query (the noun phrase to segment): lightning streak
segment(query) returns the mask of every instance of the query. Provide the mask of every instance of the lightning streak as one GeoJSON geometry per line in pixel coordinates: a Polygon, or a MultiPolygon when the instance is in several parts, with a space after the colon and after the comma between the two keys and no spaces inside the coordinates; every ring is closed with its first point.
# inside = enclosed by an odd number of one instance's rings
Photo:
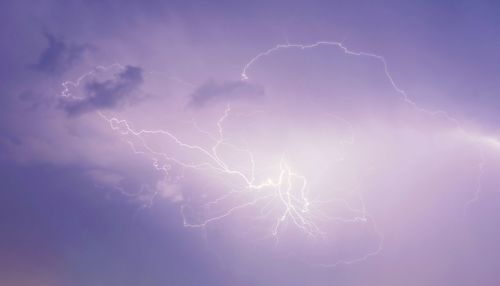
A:
{"type": "MultiPolygon", "coordinates": [[[[254,197],[249,201],[231,208],[222,214],[208,218],[200,223],[190,223],[185,217],[185,227],[205,227],[211,223],[226,217],[243,208],[260,204],[266,207],[273,201],[281,202],[282,210],[275,222],[272,231],[273,236],[277,236],[282,225],[286,220],[290,220],[293,224],[311,236],[320,235],[320,229],[315,223],[310,209],[312,203],[307,197],[308,185],[306,177],[294,172],[283,156],[278,165],[280,171],[276,178],[269,178],[259,181],[255,178],[256,168],[253,154],[249,149],[238,148],[246,152],[250,166],[250,172],[229,167],[229,163],[223,160],[220,155],[220,149],[227,147],[236,147],[225,140],[223,124],[228,117],[231,110],[229,104],[222,115],[216,123],[218,132],[216,136],[204,131],[199,131],[216,141],[208,147],[187,143],[180,139],[171,132],[164,130],[149,130],[145,129],[135,130],[128,121],[100,114],[103,119],[107,121],[112,129],[125,136],[132,136],[140,142],[139,146],[129,141],[135,154],[151,156],[156,163],[160,158],[177,165],[182,168],[192,169],[200,171],[212,171],[223,176],[236,177],[240,182],[236,190],[230,191],[206,205],[216,205],[230,196],[236,194],[249,194],[254,197]],[[160,152],[151,147],[143,136],[152,134],[164,136],[180,147],[201,156],[198,162],[189,162],[178,159],[165,152],[160,152]]],[[[167,172],[171,169],[155,163],[155,167],[159,170],[167,172]]],[[[187,207],[183,205],[182,210],[183,215],[187,207]]],[[[346,201],[344,206],[349,206],[346,201]]],[[[262,213],[266,212],[263,207],[262,213]]]]}
{"type": "Polygon", "coordinates": [[[67,98],[74,100],[84,99],[82,98],[84,97],[75,96],[71,91],[72,88],[76,88],[80,86],[81,83],[87,80],[91,77],[95,76],[100,72],[106,71],[110,69],[115,68],[122,70],[124,69],[123,65],[122,65],[118,63],[115,63],[108,66],[97,66],[92,70],[78,77],[76,81],[66,81],[62,83],[61,84],[63,88],[61,95],[62,97],[67,98]]]}
{"type": "Polygon", "coordinates": [[[457,127],[461,128],[460,123],[457,119],[451,116],[445,110],[429,110],[421,107],[413,100],[410,97],[406,91],[398,86],[394,78],[389,71],[388,65],[386,60],[383,56],[371,53],[359,51],[355,51],[348,48],[341,42],[331,41],[319,41],[311,44],[279,44],[274,47],[260,53],[251,59],[243,68],[240,75],[242,81],[249,80],[248,72],[254,64],[255,64],[262,58],[286,49],[297,49],[304,50],[317,48],[323,46],[329,46],[337,48],[344,52],[346,55],[370,58],[378,61],[382,64],[385,75],[394,90],[401,95],[403,101],[408,104],[416,110],[434,116],[439,115],[454,123],[457,127]]]}
{"type": "MultiPolygon", "coordinates": [[[[331,267],[343,264],[347,265],[366,260],[382,251],[384,237],[371,215],[367,212],[363,197],[357,194],[360,207],[353,207],[347,199],[339,198],[328,201],[316,201],[309,198],[310,186],[307,178],[294,170],[287,160],[287,154],[282,154],[280,161],[275,163],[278,174],[261,179],[256,178],[256,165],[254,153],[248,148],[234,145],[227,140],[224,131],[224,123],[231,115],[231,106],[227,105],[222,116],[216,122],[217,133],[213,134],[203,130],[193,121],[194,129],[212,141],[213,145],[205,146],[186,142],[168,130],[135,129],[127,120],[109,116],[99,113],[111,128],[127,138],[135,154],[148,156],[153,162],[154,167],[168,176],[173,164],[181,168],[204,172],[212,172],[223,178],[236,178],[239,183],[231,187],[221,196],[204,205],[211,210],[234,197],[244,197],[244,201],[214,215],[209,215],[200,221],[192,222],[186,214],[192,209],[186,205],[181,206],[185,227],[199,227],[204,228],[237,212],[247,208],[258,208],[260,215],[254,219],[267,219],[271,216],[273,221],[270,233],[277,240],[286,222],[290,223],[309,237],[320,238],[324,236],[324,231],[321,227],[321,221],[332,221],[340,223],[364,223],[370,226],[378,237],[377,248],[359,257],[319,265],[323,267],[331,267]],[[161,137],[199,158],[193,162],[184,160],[163,151],[157,150],[150,145],[145,137],[153,135],[161,137]],[[233,167],[219,153],[226,148],[243,151],[246,155],[250,170],[233,167]],[[348,217],[342,216],[331,216],[324,212],[323,205],[329,206],[340,202],[341,207],[356,215],[348,217]]],[[[430,110],[422,108],[408,96],[407,92],[399,87],[390,73],[385,58],[375,54],[350,50],[340,42],[321,41],[311,44],[281,44],[258,54],[245,64],[241,72],[241,81],[250,81],[249,72],[254,65],[263,58],[286,49],[296,49],[305,50],[325,46],[331,46],[339,49],[347,55],[375,59],[381,63],[386,77],[394,90],[400,95],[402,100],[416,110],[432,116],[441,116],[452,123],[463,132],[460,122],[443,110],[430,110]]],[[[64,82],[62,96],[71,97],[70,87],[77,87],[85,78],[93,75],[94,71],[83,75],[75,82],[64,82]]],[[[481,178],[484,167],[484,156],[480,157],[478,181],[474,196],[466,206],[476,201],[481,190],[481,178]]],[[[350,139],[342,143],[352,144],[354,140],[353,134],[350,139]]],[[[491,139],[496,145],[498,140],[491,139]]],[[[106,69],[98,66],[97,70],[106,69]]]]}
{"type": "Polygon", "coordinates": [[[317,48],[323,46],[329,46],[340,49],[345,55],[371,58],[380,62],[383,68],[386,77],[392,87],[401,97],[404,102],[416,110],[425,114],[432,116],[441,116],[451,123],[453,123],[456,127],[465,137],[469,137],[478,142],[478,150],[480,154],[477,165],[477,181],[473,197],[465,204],[464,208],[466,209],[479,199],[479,195],[482,190],[482,179],[484,171],[485,160],[483,147],[484,145],[500,150],[500,139],[474,134],[465,130],[459,120],[443,110],[431,110],[421,107],[410,97],[406,91],[398,86],[392,75],[389,71],[388,65],[386,60],[383,56],[371,53],[359,51],[355,51],[348,48],[341,42],[331,41],[319,41],[311,44],[292,44],[287,42],[286,44],[279,44],[254,56],[243,68],[240,75],[241,79],[245,81],[250,80],[248,73],[252,66],[256,64],[261,58],[269,56],[282,50],[291,49],[297,49],[304,50],[317,48]]]}

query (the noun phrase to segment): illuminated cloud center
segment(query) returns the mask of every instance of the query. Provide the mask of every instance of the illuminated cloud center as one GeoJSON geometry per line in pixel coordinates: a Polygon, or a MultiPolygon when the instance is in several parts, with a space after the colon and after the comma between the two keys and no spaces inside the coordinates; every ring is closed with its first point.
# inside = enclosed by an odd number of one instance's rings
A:
{"type": "MultiPolygon", "coordinates": [[[[189,93],[180,88],[166,101],[154,99],[152,103],[116,112],[101,110],[98,115],[128,144],[136,155],[152,162],[155,169],[165,176],[152,192],[164,194],[179,203],[185,226],[238,234],[240,240],[277,242],[284,248],[293,247],[296,253],[308,253],[313,263],[328,266],[361,261],[382,250],[383,236],[365,201],[365,196],[381,190],[409,188],[415,180],[432,187],[447,183],[434,183],[434,171],[443,172],[442,180],[481,161],[476,144],[479,137],[465,131],[456,119],[444,112],[423,109],[395,84],[384,58],[374,54],[352,51],[337,42],[320,42],[310,45],[281,45],[259,54],[244,66],[240,81],[221,84],[211,82],[189,93]],[[318,60],[313,50],[327,47],[319,52],[324,57],[330,57],[331,74],[320,73],[311,75],[318,60]],[[265,64],[282,50],[287,57],[265,64]],[[307,62],[311,67],[301,64],[302,69],[293,69],[294,60],[307,62]],[[338,247],[358,250],[338,255],[338,247]],[[361,238],[363,246],[349,247],[351,240],[358,243],[361,238]],[[326,84],[315,83],[325,78],[332,79],[326,84]],[[255,81],[249,74],[253,68],[256,72],[255,81]],[[281,69],[293,70],[284,77],[281,69]],[[154,109],[164,103],[166,107],[154,109]],[[437,163],[436,158],[446,159],[437,163]],[[450,168],[449,161],[456,165],[450,168]],[[258,95],[253,101],[252,94],[258,95]]],[[[142,79],[137,68],[116,66],[101,67],[81,77],[75,82],[65,82],[63,95],[66,107],[91,102],[80,94],[88,81],[106,82],[106,90],[113,96],[113,105],[118,105],[119,98],[114,91],[132,87],[127,81],[133,75],[134,85],[142,79]],[[109,70],[116,76],[109,79],[109,70]],[[101,72],[107,76],[100,80],[101,72]]],[[[462,183],[470,184],[471,194],[476,190],[475,176],[462,183]]],[[[495,139],[485,137],[483,144],[498,145],[495,139]]],[[[145,89],[156,86],[145,78],[145,89]]]]}

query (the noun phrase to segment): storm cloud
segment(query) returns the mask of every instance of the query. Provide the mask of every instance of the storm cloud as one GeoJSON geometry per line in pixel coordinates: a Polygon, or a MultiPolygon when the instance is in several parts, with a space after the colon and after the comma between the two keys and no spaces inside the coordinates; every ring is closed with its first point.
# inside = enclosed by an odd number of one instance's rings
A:
{"type": "Polygon", "coordinates": [[[49,32],[44,32],[44,36],[47,42],[47,47],[40,55],[36,63],[33,64],[29,67],[37,71],[52,74],[59,74],[69,69],[83,57],[86,51],[90,49],[89,45],[78,44],[70,43],[59,37],[49,32]]]}
{"type": "Polygon", "coordinates": [[[127,103],[133,98],[137,96],[136,91],[143,82],[143,72],[140,67],[130,66],[126,66],[123,71],[117,74],[114,79],[111,79],[103,81],[92,81],[84,84],[84,98],[62,98],[62,108],[71,116],[79,115],[88,112],[101,109],[111,109],[127,103]]]}
{"type": "Polygon", "coordinates": [[[170,1],[150,0],[98,1],[0,1],[0,202],[0,285],[57,286],[256,285],[320,286],[399,285],[498,285],[500,274],[496,269],[500,258],[500,227],[494,222],[500,213],[499,75],[498,1],[356,1],[246,1],[170,1]],[[319,41],[341,41],[354,54],[330,45],[313,45],[319,41]],[[407,99],[394,89],[391,80],[407,93],[407,99]],[[385,62],[376,57],[354,55],[358,52],[382,56],[385,62]],[[458,121],[450,120],[434,110],[441,110],[458,121]],[[238,80],[246,67],[248,80],[238,80]],[[333,267],[314,267],[321,262],[333,267]]]}

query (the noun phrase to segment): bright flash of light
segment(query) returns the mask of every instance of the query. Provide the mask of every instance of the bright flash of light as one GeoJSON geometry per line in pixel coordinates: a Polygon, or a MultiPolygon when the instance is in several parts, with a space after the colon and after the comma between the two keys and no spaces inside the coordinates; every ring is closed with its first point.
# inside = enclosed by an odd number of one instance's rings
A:
{"type": "MultiPolygon", "coordinates": [[[[185,170],[207,175],[218,182],[218,189],[222,188],[221,194],[204,203],[202,209],[207,211],[199,213],[194,205],[184,201],[180,209],[186,227],[195,228],[204,228],[249,209],[255,210],[253,220],[270,222],[266,228],[270,236],[277,242],[290,225],[306,236],[315,240],[328,239],[324,225],[330,223],[346,223],[367,225],[377,237],[377,245],[372,249],[357,257],[349,259],[337,259],[333,262],[320,263],[321,266],[329,267],[341,264],[350,264],[362,261],[382,251],[384,238],[373,217],[368,213],[363,196],[355,187],[358,181],[348,186],[349,199],[345,196],[335,196],[335,192],[329,192],[330,197],[326,199],[314,195],[317,186],[312,183],[309,174],[305,174],[294,159],[295,153],[284,151],[269,158],[263,164],[256,158],[263,158],[262,154],[244,144],[235,143],[226,131],[225,124],[231,119],[232,107],[228,104],[222,114],[214,124],[217,131],[213,133],[203,130],[193,121],[192,130],[213,143],[206,145],[195,143],[185,140],[174,132],[162,129],[135,128],[129,120],[108,115],[99,111],[100,116],[109,124],[110,128],[120,134],[130,145],[134,153],[151,159],[155,168],[163,173],[173,181],[181,181],[185,170]],[[157,147],[152,137],[158,138],[169,146],[174,146],[179,152],[157,147]],[[241,161],[236,163],[224,153],[229,151],[243,154],[241,161]],[[177,169],[182,169],[181,175],[173,177],[177,169]],[[342,211],[331,213],[332,209],[342,211]]],[[[329,46],[339,49],[349,56],[365,57],[377,60],[381,63],[386,78],[404,102],[416,110],[429,116],[444,118],[470,137],[478,139],[478,147],[489,146],[500,150],[500,141],[492,137],[481,136],[465,131],[459,120],[442,110],[429,110],[421,107],[408,96],[407,92],[399,87],[390,73],[385,58],[376,54],[353,51],[347,48],[340,42],[327,42],[323,41],[307,45],[297,44],[278,45],[257,55],[244,65],[241,74],[241,81],[250,81],[249,72],[263,57],[267,57],[286,49],[312,49],[322,46],[329,46]]],[[[64,82],[62,96],[74,100],[80,99],[71,95],[71,88],[77,87],[85,78],[94,76],[95,70],[83,75],[75,82],[64,82]]],[[[481,155],[478,159],[478,181],[473,198],[465,205],[469,205],[477,200],[482,187],[481,180],[486,159],[481,155]]],[[[352,145],[356,142],[352,129],[347,139],[339,140],[341,146],[352,145]]],[[[344,161],[348,152],[341,148],[337,158],[332,160],[344,161]]],[[[350,126],[350,121],[331,115],[334,120],[350,126]]],[[[98,67],[97,70],[103,70],[107,67],[98,67]]],[[[310,172],[317,173],[318,169],[310,172]]]]}

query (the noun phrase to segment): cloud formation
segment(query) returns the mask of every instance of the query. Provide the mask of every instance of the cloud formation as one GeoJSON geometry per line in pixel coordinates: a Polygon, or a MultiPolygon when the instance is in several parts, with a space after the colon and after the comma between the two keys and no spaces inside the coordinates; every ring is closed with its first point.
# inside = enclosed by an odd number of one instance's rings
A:
{"type": "Polygon", "coordinates": [[[0,37],[5,44],[0,46],[0,172],[2,179],[0,199],[5,205],[0,211],[0,285],[242,285],[429,285],[497,285],[500,229],[493,219],[500,215],[500,154],[494,144],[498,136],[499,81],[497,12],[500,2],[440,3],[429,1],[341,4],[335,1],[288,1],[286,6],[255,1],[217,4],[212,1],[58,1],[0,1],[0,37]],[[260,206],[266,206],[264,214],[271,218],[284,208],[279,199],[236,210],[224,219],[197,230],[184,227],[186,217],[193,225],[226,213],[233,206],[273,192],[231,192],[241,181],[239,176],[220,177],[219,172],[189,170],[168,162],[159,152],[193,163],[225,161],[228,168],[242,170],[251,177],[248,154],[231,146],[247,149],[255,153],[256,183],[278,177],[283,152],[294,171],[308,176],[312,204],[300,209],[317,216],[324,232],[318,239],[300,238],[301,229],[285,226],[278,242],[270,236],[272,219],[261,218],[260,206]],[[346,47],[383,56],[394,81],[422,108],[443,109],[466,125],[459,131],[441,115],[431,116],[404,104],[385,76],[383,64],[374,58],[345,55],[341,50],[324,46],[312,49],[284,49],[267,53],[276,44],[309,44],[319,40],[346,41],[346,47]],[[155,153],[137,154],[131,149],[132,133],[115,132],[95,111],[100,109],[129,123],[136,130],[167,130],[185,142],[210,149],[219,135],[224,137],[217,158],[204,157],[204,153],[181,149],[167,134],[143,135],[155,153]],[[354,259],[377,250],[380,241],[384,250],[362,262],[328,268],[310,266],[317,262],[332,263],[339,259],[354,259]],[[347,197],[352,207],[370,214],[360,219],[338,200],[318,206],[317,201],[347,197]],[[248,71],[250,81],[238,82],[243,67],[262,51],[263,55],[248,71]],[[135,75],[122,75],[127,69],[110,63],[133,63],[144,70],[135,75]],[[470,130],[488,136],[476,142],[462,136],[470,130]],[[322,219],[333,215],[356,219],[351,223],[322,219]],[[217,126],[226,102],[232,103],[228,117],[217,126]],[[372,218],[385,240],[380,240],[371,224],[372,218]],[[89,45],[89,50],[78,52],[79,43],[89,45]],[[194,87],[179,82],[197,82],[194,87]]]}
{"type": "Polygon", "coordinates": [[[117,74],[115,78],[103,81],[97,81],[97,80],[86,83],[84,87],[84,98],[70,98],[69,100],[65,98],[62,102],[63,109],[71,116],[78,115],[100,109],[111,109],[126,103],[137,94],[135,92],[143,82],[143,72],[140,67],[130,66],[126,66],[123,71],[117,74]]]}
{"type": "Polygon", "coordinates": [[[33,69],[37,71],[52,74],[58,74],[67,70],[75,63],[82,58],[85,52],[89,49],[89,45],[85,45],[69,43],[62,39],[46,31],[43,36],[46,38],[48,46],[40,55],[36,63],[30,66],[33,69]]]}
{"type": "Polygon", "coordinates": [[[213,80],[209,80],[197,88],[191,95],[191,99],[189,105],[193,107],[202,107],[211,102],[239,99],[249,99],[259,97],[265,94],[265,90],[262,86],[243,81],[229,81],[217,82],[213,80]]]}

